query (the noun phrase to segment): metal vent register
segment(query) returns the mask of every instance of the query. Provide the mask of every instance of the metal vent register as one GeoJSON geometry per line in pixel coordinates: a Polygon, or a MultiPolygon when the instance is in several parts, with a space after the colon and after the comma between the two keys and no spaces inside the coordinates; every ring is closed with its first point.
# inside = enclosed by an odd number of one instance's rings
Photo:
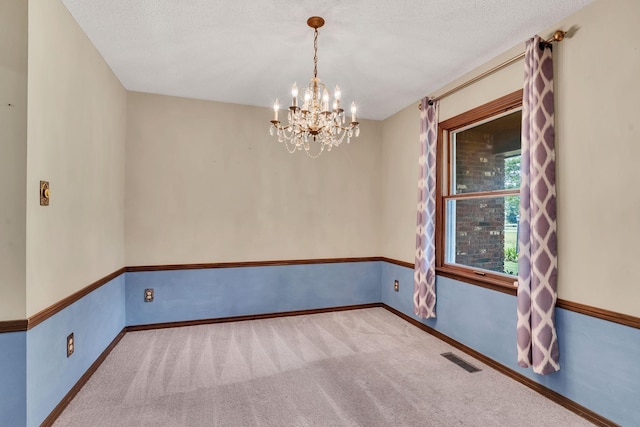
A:
{"type": "Polygon", "coordinates": [[[470,373],[478,372],[482,370],[474,366],[457,356],[450,352],[447,353],[442,353],[441,356],[442,356],[459,366],[465,370],[470,373]]]}

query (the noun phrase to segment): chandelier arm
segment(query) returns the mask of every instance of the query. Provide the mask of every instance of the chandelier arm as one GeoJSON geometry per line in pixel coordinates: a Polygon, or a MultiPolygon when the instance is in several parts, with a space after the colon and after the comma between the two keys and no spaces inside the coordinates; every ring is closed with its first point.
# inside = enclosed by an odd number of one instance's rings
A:
{"type": "Polygon", "coordinates": [[[274,127],[275,125],[276,129],[283,130],[283,131],[287,130],[293,126],[290,124],[283,126],[279,124],[278,125],[274,124],[274,127]]]}

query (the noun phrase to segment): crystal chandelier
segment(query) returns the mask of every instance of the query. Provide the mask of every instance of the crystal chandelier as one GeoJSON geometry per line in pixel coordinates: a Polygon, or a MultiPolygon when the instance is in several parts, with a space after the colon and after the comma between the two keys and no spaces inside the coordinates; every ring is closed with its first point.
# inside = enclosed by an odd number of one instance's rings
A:
{"type": "Polygon", "coordinates": [[[287,115],[287,124],[281,124],[278,117],[280,107],[277,98],[274,104],[274,115],[270,129],[270,135],[278,135],[278,141],[283,142],[290,153],[303,149],[310,157],[315,158],[341,144],[346,137],[348,144],[352,136],[359,137],[359,124],[356,118],[356,107],[353,101],[351,105],[351,121],[346,123],[345,113],[341,106],[341,90],[336,86],[331,110],[329,109],[330,97],[327,89],[317,76],[317,50],[318,28],[322,27],[325,22],[323,18],[314,16],[307,20],[308,26],[314,29],[314,72],[313,77],[304,92],[302,108],[298,104],[298,88],[295,82],[292,87],[292,102],[287,115]]]}

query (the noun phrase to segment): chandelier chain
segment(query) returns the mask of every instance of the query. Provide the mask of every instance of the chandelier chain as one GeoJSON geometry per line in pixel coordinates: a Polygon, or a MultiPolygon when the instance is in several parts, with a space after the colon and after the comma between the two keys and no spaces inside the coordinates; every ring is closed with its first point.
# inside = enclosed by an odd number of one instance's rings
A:
{"type": "Polygon", "coordinates": [[[314,78],[317,78],[317,60],[318,62],[317,53],[317,48],[318,32],[317,27],[314,31],[314,78]]]}

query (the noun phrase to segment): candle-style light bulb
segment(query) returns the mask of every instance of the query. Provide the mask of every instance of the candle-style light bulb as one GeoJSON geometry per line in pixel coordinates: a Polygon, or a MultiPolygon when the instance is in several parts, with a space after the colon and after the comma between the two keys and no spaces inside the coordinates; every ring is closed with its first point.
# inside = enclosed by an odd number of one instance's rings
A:
{"type": "Polygon", "coordinates": [[[329,96],[329,94],[326,88],[325,88],[323,92],[323,110],[326,111],[328,110],[329,96]]]}
{"type": "Polygon", "coordinates": [[[297,107],[297,101],[298,93],[297,82],[294,82],[291,93],[292,95],[292,100],[293,98],[292,105],[295,107],[297,107]]]}
{"type": "Polygon", "coordinates": [[[303,108],[304,110],[308,110],[309,104],[309,102],[311,98],[311,93],[309,89],[308,88],[305,92],[304,99],[304,103],[303,108]]]}
{"type": "Polygon", "coordinates": [[[278,120],[279,102],[277,98],[273,105],[274,113],[274,121],[278,121],[278,120]]]}
{"type": "Polygon", "coordinates": [[[334,110],[336,110],[340,108],[341,91],[340,90],[339,86],[336,85],[334,93],[335,102],[334,103],[334,110]]]}
{"type": "Polygon", "coordinates": [[[354,122],[356,122],[356,107],[355,102],[352,102],[351,107],[351,111],[352,117],[351,121],[354,122]]]}

